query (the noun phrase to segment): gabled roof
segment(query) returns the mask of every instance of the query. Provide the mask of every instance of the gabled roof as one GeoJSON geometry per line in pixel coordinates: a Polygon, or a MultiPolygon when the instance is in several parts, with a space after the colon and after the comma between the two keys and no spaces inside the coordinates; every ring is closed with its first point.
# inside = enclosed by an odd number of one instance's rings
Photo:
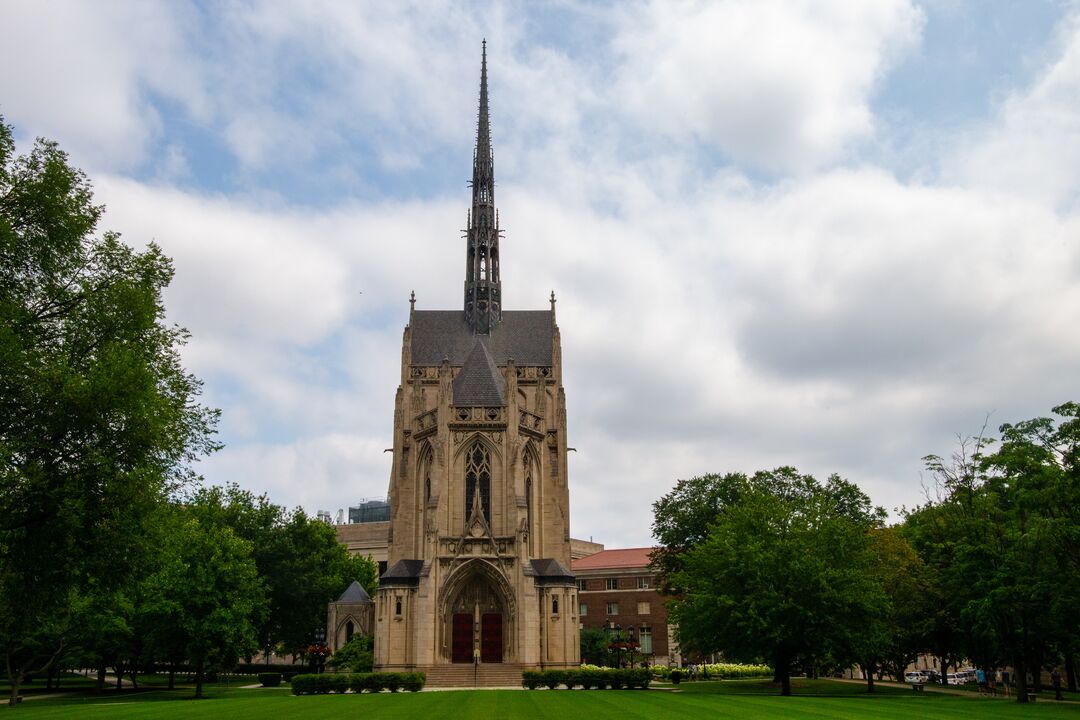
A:
{"type": "MultiPolygon", "coordinates": [[[[550,366],[553,361],[553,320],[551,310],[537,311],[503,311],[501,321],[484,337],[486,346],[497,366],[505,366],[511,357],[517,366],[550,366]]],[[[411,317],[411,354],[410,361],[412,365],[439,366],[445,357],[453,367],[462,367],[472,350],[477,336],[468,325],[464,311],[427,311],[415,310],[411,317]]]]}
{"type": "Polygon", "coordinates": [[[475,336],[473,349],[453,383],[453,402],[454,406],[483,407],[504,406],[506,402],[505,397],[505,381],[486,347],[482,336],[475,336]]]}
{"type": "Polygon", "coordinates": [[[342,603],[368,603],[372,602],[370,596],[358,581],[353,581],[340,597],[338,598],[337,602],[342,603]]]}
{"type": "Polygon", "coordinates": [[[398,561],[388,568],[380,578],[380,585],[387,586],[418,586],[419,578],[425,561],[417,559],[405,559],[398,561]]]}
{"type": "Polygon", "coordinates": [[[573,574],[554,558],[542,558],[529,561],[532,572],[539,584],[554,583],[571,583],[575,580],[573,574]]]}
{"type": "Polygon", "coordinates": [[[650,555],[654,549],[649,546],[644,548],[629,548],[605,550],[573,561],[572,568],[575,573],[585,570],[616,569],[623,569],[640,568],[644,570],[648,569],[650,564],[650,555]]]}

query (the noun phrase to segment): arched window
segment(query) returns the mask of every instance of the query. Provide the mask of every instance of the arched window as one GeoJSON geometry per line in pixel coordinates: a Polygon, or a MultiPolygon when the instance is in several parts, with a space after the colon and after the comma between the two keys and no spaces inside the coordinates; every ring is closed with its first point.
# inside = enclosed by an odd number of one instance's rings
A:
{"type": "Polygon", "coordinates": [[[469,451],[466,457],[465,474],[465,501],[466,515],[471,518],[475,493],[479,492],[481,506],[485,517],[490,521],[490,480],[491,476],[490,465],[490,455],[482,443],[477,441],[469,451]]]}
{"type": "Polygon", "coordinates": [[[527,518],[527,528],[531,537],[533,526],[533,511],[532,488],[532,481],[530,476],[526,475],[525,487],[527,518]]]}
{"type": "Polygon", "coordinates": [[[350,641],[354,634],[354,624],[350,619],[346,624],[345,631],[346,629],[346,642],[350,641]]]}

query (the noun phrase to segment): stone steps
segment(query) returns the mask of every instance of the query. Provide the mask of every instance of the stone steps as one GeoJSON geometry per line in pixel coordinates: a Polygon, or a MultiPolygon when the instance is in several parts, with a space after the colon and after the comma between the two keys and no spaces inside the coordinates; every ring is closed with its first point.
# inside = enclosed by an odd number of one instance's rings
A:
{"type": "Polygon", "coordinates": [[[442,688],[489,687],[520,687],[523,667],[517,664],[481,664],[474,669],[473,664],[448,664],[421,668],[426,675],[426,687],[442,688]]]}

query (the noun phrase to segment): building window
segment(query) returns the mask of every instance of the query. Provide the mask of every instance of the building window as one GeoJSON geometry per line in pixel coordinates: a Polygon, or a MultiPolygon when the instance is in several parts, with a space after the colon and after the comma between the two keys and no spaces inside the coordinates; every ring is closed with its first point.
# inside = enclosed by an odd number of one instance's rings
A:
{"type": "Polygon", "coordinates": [[[402,616],[402,603],[401,599],[396,599],[395,604],[395,616],[402,616]]]}
{"type": "Polygon", "coordinates": [[[351,620],[347,622],[345,629],[346,631],[346,642],[350,641],[354,634],[354,625],[351,620]]]}
{"type": "Polygon", "coordinates": [[[650,602],[637,602],[637,613],[640,615],[646,615],[650,614],[650,602]]]}
{"type": "Polygon", "coordinates": [[[489,454],[481,442],[477,441],[469,452],[466,458],[465,477],[466,481],[465,494],[466,517],[471,517],[474,500],[477,491],[480,496],[480,504],[485,518],[490,521],[490,481],[491,475],[489,454]]]}
{"type": "Polygon", "coordinates": [[[557,597],[552,597],[552,614],[559,614],[559,602],[557,597]]]}
{"type": "Polygon", "coordinates": [[[651,629],[648,627],[642,626],[639,631],[639,642],[640,652],[644,654],[650,654],[653,652],[652,645],[651,629]]]}
{"type": "Polygon", "coordinates": [[[638,577],[637,580],[637,589],[649,589],[651,585],[651,578],[647,577],[638,577]]]}
{"type": "Polygon", "coordinates": [[[527,515],[527,529],[531,538],[533,523],[532,487],[531,478],[527,478],[525,484],[526,503],[527,515]]]}
{"type": "Polygon", "coordinates": [[[606,606],[607,615],[618,615],[619,611],[619,606],[617,602],[609,602],[606,606]]]}
{"type": "Polygon", "coordinates": [[[577,580],[577,587],[579,591],[587,591],[587,580],[577,580]]]}
{"type": "Polygon", "coordinates": [[[588,605],[582,602],[579,606],[579,615],[583,617],[588,615],[588,605]]]}
{"type": "Polygon", "coordinates": [[[614,590],[618,589],[618,578],[607,578],[606,581],[606,590],[614,590]]]}

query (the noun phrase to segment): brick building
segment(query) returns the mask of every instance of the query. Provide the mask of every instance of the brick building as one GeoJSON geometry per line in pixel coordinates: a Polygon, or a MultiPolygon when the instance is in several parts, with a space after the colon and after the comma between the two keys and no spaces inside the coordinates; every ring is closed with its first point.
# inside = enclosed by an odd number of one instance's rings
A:
{"type": "Polygon", "coordinates": [[[673,628],[669,626],[664,598],[656,590],[655,573],[651,570],[649,556],[653,548],[625,548],[604,550],[572,562],[572,569],[578,584],[579,618],[580,628],[612,628],[617,625],[624,631],[633,628],[641,653],[649,655],[651,664],[678,665],[678,649],[673,636],[673,628]]]}

